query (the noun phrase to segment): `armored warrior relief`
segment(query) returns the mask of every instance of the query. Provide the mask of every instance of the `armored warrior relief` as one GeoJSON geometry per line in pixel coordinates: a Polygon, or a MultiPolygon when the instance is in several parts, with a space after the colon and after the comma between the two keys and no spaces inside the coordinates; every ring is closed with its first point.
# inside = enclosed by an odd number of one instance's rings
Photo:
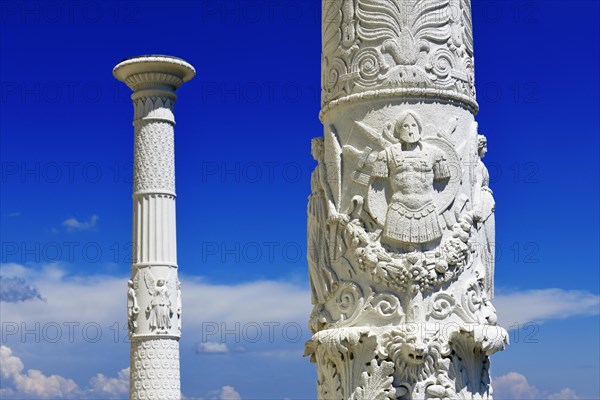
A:
{"type": "Polygon", "coordinates": [[[400,248],[405,252],[417,250],[431,250],[438,244],[442,234],[437,210],[433,200],[433,181],[449,180],[450,172],[444,155],[441,150],[422,141],[422,123],[418,115],[411,111],[405,111],[398,119],[395,126],[395,132],[400,142],[389,147],[380,153],[373,168],[373,177],[389,178],[392,190],[392,200],[388,207],[382,241],[391,246],[400,248]]]}
{"type": "MultiPolygon", "coordinates": [[[[313,139],[313,156],[318,163],[311,180],[313,194],[308,198],[309,268],[314,305],[310,326],[315,335],[306,345],[306,353],[321,365],[319,388],[321,398],[360,399],[373,395],[376,386],[383,399],[468,399],[475,392],[478,399],[490,399],[487,356],[503,349],[508,340],[506,330],[496,326],[495,311],[489,299],[487,263],[477,251],[477,243],[485,234],[485,225],[493,208],[489,195],[487,171],[481,162],[472,170],[473,179],[464,180],[467,172],[462,166],[476,146],[461,146],[458,154],[452,136],[461,122],[452,117],[443,129],[424,121],[416,111],[404,108],[393,114],[390,109],[383,113],[386,119],[370,117],[355,122],[356,130],[350,140],[330,124],[324,138],[313,139]],[[355,366],[363,369],[358,386],[351,394],[347,365],[350,356],[355,366]],[[356,337],[364,328],[376,343],[366,349],[366,341],[356,337]],[[338,192],[344,183],[352,185],[351,200],[344,203],[344,192],[338,192]],[[330,144],[329,153],[324,153],[323,142],[330,144]],[[466,376],[460,371],[466,368],[472,376],[466,376]],[[353,143],[363,143],[361,151],[353,143]],[[355,343],[352,351],[347,343],[355,343]]],[[[466,134],[477,141],[480,158],[485,152],[482,138],[471,132],[466,134]]]]}
{"type": "Polygon", "coordinates": [[[489,173],[481,160],[487,151],[485,138],[477,133],[471,18],[471,0],[323,0],[321,120],[325,129],[322,137],[313,140],[313,156],[318,163],[312,176],[308,210],[308,259],[313,307],[309,323],[313,336],[306,344],[305,351],[317,365],[317,387],[319,399],[370,400],[492,400],[489,372],[489,356],[508,344],[508,332],[498,325],[493,305],[494,243],[494,200],[489,185],[489,173]]]}

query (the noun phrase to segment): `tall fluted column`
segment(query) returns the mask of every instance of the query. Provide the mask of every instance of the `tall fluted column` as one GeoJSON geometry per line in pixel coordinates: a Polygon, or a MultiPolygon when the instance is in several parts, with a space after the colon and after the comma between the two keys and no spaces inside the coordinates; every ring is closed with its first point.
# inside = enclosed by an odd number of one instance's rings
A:
{"type": "Polygon", "coordinates": [[[128,320],[131,343],[130,364],[130,399],[180,399],[179,344],[181,329],[181,298],[176,249],[174,144],[174,128],[175,122],[173,110],[176,97],[175,90],[195,75],[194,67],[182,60],[172,57],[151,55],[127,59],[117,65],[112,74],[135,92],[131,95],[134,105],[134,182],[133,205],[133,253],[128,293],[128,320]]]}
{"type": "Polygon", "coordinates": [[[322,108],[320,116],[325,134],[312,140],[312,153],[318,164],[313,173],[308,208],[308,264],[314,308],[309,321],[313,336],[306,346],[306,352],[317,365],[318,379],[317,386],[319,399],[491,399],[488,356],[504,348],[508,341],[507,331],[496,325],[496,314],[492,305],[494,261],[494,201],[485,164],[481,161],[487,150],[485,137],[479,134],[475,117],[478,107],[475,96],[473,48],[470,0],[323,0],[322,51],[322,108]]]}

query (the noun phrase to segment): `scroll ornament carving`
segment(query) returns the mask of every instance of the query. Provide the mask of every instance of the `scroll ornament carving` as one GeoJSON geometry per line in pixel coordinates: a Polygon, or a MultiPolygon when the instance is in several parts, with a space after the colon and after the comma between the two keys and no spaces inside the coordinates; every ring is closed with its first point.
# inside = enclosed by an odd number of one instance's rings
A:
{"type": "Polygon", "coordinates": [[[458,122],[451,119],[445,127],[432,126],[413,110],[406,110],[388,121],[380,121],[377,128],[364,121],[357,121],[352,141],[340,145],[340,135],[333,125],[327,128],[324,137],[313,140],[313,154],[317,162],[312,183],[313,192],[309,198],[308,239],[309,267],[314,306],[309,323],[314,336],[306,345],[306,354],[319,364],[318,388],[320,398],[377,399],[491,399],[488,356],[503,349],[508,342],[508,333],[497,325],[496,313],[491,301],[488,257],[478,244],[484,239],[487,251],[493,248],[492,224],[494,208],[487,172],[481,160],[485,152],[482,138],[472,131],[467,137],[475,141],[460,148],[460,157],[452,138],[458,122]],[[464,169],[464,163],[470,153],[479,155],[474,170],[464,169]],[[342,193],[341,186],[352,188],[352,193],[342,193]]]}
{"type": "MultiPolygon", "coordinates": [[[[313,180],[313,193],[309,199],[309,237],[308,241],[309,267],[315,303],[326,303],[338,279],[334,265],[343,262],[357,274],[366,276],[368,280],[392,289],[415,293],[428,291],[450,282],[473,262],[471,241],[473,232],[473,211],[461,210],[457,222],[452,225],[451,232],[446,227],[445,216],[454,202],[461,178],[460,161],[450,140],[442,133],[434,137],[423,137],[424,126],[418,114],[406,110],[392,124],[392,132],[379,133],[361,123],[357,123],[373,143],[373,148],[357,149],[351,145],[339,146],[338,162],[326,162],[323,154],[316,157],[318,164],[313,175],[333,177],[333,185],[341,185],[339,176],[342,160],[354,170],[353,179],[365,186],[363,194],[353,196],[351,211],[342,214],[337,210],[333,193],[340,191],[325,179],[313,180]]],[[[330,127],[331,135],[336,136],[335,127],[330,127]]]]}
{"type": "Polygon", "coordinates": [[[357,284],[350,282],[340,282],[335,285],[335,291],[326,306],[333,312],[328,312],[324,306],[316,306],[311,315],[309,324],[313,333],[317,332],[324,329],[333,329],[367,324],[371,321],[373,317],[387,321],[402,321],[405,316],[397,296],[391,293],[377,293],[370,288],[367,289],[366,294],[357,284]],[[332,313],[337,317],[332,318],[332,313]]]}
{"type": "Polygon", "coordinates": [[[458,93],[474,101],[475,95],[470,5],[470,0],[417,0],[409,2],[402,0],[337,0],[324,3],[322,79],[322,100],[324,104],[354,93],[390,88],[435,89],[458,93]]]}
{"type": "MultiPolygon", "coordinates": [[[[313,331],[365,322],[365,315],[377,308],[372,305],[383,296],[388,297],[387,308],[394,311],[397,323],[402,320],[403,312],[396,293],[404,294],[409,302],[416,296],[432,296],[430,318],[442,319],[453,313],[467,323],[496,324],[495,312],[490,302],[490,263],[486,257],[493,257],[486,224],[493,223],[494,203],[487,182],[485,165],[479,160],[475,170],[474,199],[472,204],[461,195],[458,200],[457,193],[464,174],[450,137],[457,123],[452,120],[446,130],[425,125],[417,113],[407,110],[386,125],[381,133],[361,122],[356,123],[372,144],[361,151],[351,145],[339,146],[336,129],[331,125],[327,134],[335,154],[324,154],[322,137],[313,140],[313,154],[318,163],[313,174],[313,192],[309,198],[308,241],[309,270],[315,308],[310,320],[313,331]],[[353,196],[348,213],[339,212],[342,162],[352,172],[351,180],[363,186],[362,193],[353,196]],[[453,281],[466,270],[478,278],[465,295],[476,303],[459,305],[454,296],[456,289],[446,292],[438,290],[453,281]],[[484,253],[478,250],[482,235],[485,239],[484,253]],[[380,285],[390,291],[386,295],[380,285]],[[371,282],[366,285],[357,282],[371,282]]],[[[484,153],[481,136],[476,136],[480,155],[484,153]]],[[[376,319],[386,319],[385,313],[380,313],[376,319]]]]}

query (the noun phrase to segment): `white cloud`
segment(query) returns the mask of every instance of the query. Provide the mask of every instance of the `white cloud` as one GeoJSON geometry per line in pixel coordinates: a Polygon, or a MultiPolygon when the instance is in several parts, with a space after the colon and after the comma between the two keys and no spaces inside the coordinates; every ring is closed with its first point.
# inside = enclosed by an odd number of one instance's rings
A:
{"type": "MultiPolygon", "coordinates": [[[[126,323],[125,308],[127,278],[104,275],[71,276],[61,265],[49,265],[34,269],[18,264],[2,264],[2,276],[22,278],[36,287],[44,296],[47,302],[2,303],[2,320],[30,326],[36,323],[74,321],[99,323],[111,335],[110,327],[116,322],[126,323]]],[[[309,289],[284,282],[262,281],[230,285],[212,285],[199,278],[183,275],[181,279],[183,287],[183,323],[186,340],[200,341],[203,323],[213,322],[220,327],[223,322],[229,330],[237,323],[254,322],[260,324],[267,322],[297,322],[304,328],[311,309],[309,289]]],[[[598,315],[598,296],[588,292],[549,289],[544,290],[516,292],[498,295],[494,302],[505,327],[517,322],[536,321],[582,315],[598,315]]],[[[86,398],[96,395],[100,398],[116,396],[126,397],[127,370],[120,371],[116,377],[108,377],[102,374],[95,375],[84,389],[73,387],[74,381],[55,375],[47,376],[39,372],[25,372],[21,360],[8,353],[6,362],[2,361],[2,377],[10,381],[12,385],[2,387],[1,398],[19,398],[16,394],[22,389],[30,390],[32,398],[36,389],[32,382],[37,380],[47,390],[62,390],[67,397],[86,398]],[[60,386],[51,386],[59,381],[60,386]]],[[[535,398],[541,396],[549,400],[576,399],[575,393],[569,387],[550,395],[530,385],[521,374],[511,373],[493,380],[497,399],[535,398]]],[[[219,335],[203,339],[195,350],[207,352],[232,352],[219,335]]],[[[300,358],[301,354],[283,347],[255,353],[272,358],[300,358]]],[[[232,389],[214,391],[210,398],[218,399],[220,395],[235,396],[236,390],[232,389]]],[[[89,359],[93,355],[81,353],[80,359],[89,359]]]]}
{"type": "MultiPolygon", "coordinates": [[[[234,329],[236,324],[255,323],[264,328],[262,334],[267,336],[268,330],[264,324],[279,323],[279,328],[291,321],[307,333],[306,322],[311,311],[309,289],[285,282],[261,281],[229,285],[216,285],[207,283],[200,278],[181,275],[183,304],[183,325],[187,337],[199,343],[222,342],[221,347],[210,344],[196,349],[200,351],[224,350],[226,346],[222,334],[226,329],[234,329]],[[214,335],[206,335],[207,323],[219,329],[214,335]]],[[[14,263],[0,265],[0,271],[5,279],[22,279],[37,289],[47,302],[31,301],[20,303],[3,303],[2,311],[3,321],[29,324],[53,322],[60,324],[65,321],[94,322],[108,328],[115,323],[125,324],[125,305],[127,276],[119,277],[104,275],[70,276],[61,265],[51,264],[35,269],[14,263]]],[[[598,315],[600,311],[600,296],[584,291],[570,291],[559,289],[544,289],[498,294],[494,300],[501,325],[508,328],[516,323],[536,322],[578,316],[598,315]]]]}
{"type": "Polygon", "coordinates": [[[97,215],[92,215],[88,221],[80,221],[75,218],[69,218],[62,222],[62,226],[66,228],[71,231],[72,230],[88,230],[94,228],[99,218],[97,215]]]}
{"type": "Polygon", "coordinates": [[[92,322],[105,326],[109,326],[114,323],[125,319],[124,308],[126,297],[127,279],[109,276],[97,275],[82,277],[71,277],[67,275],[65,269],[57,264],[50,264],[36,270],[16,264],[4,264],[0,266],[4,278],[19,277],[34,285],[45,298],[46,302],[30,301],[22,303],[2,303],[2,319],[6,322],[31,325],[49,323],[56,323],[61,324],[66,321],[77,321],[83,323],[92,322]],[[122,297],[116,294],[123,293],[122,297]]]}
{"type": "Polygon", "coordinates": [[[20,374],[24,367],[23,363],[21,361],[18,357],[13,356],[11,349],[5,346],[0,346],[0,376],[5,379],[9,379],[20,374]]]}
{"type": "Polygon", "coordinates": [[[54,374],[49,376],[36,369],[29,369],[25,372],[25,367],[21,359],[13,354],[11,349],[6,346],[0,346],[0,375],[4,381],[0,394],[2,398],[11,399],[36,399],[59,398],[74,399],[95,398],[102,399],[127,397],[129,389],[129,368],[121,370],[115,378],[105,376],[99,373],[90,380],[89,388],[81,389],[75,381],[54,374]],[[6,387],[7,383],[11,387],[6,387]]]}
{"type": "Polygon", "coordinates": [[[559,392],[548,396],[548,400],[575,400],[579,399],[579,398],[573,390],[569,388],[564,388],[559,392]]]}
{"type": "Polygon", "coordinates": [[[12,278],[16,277],[21,278],[26,278],[35,275],[33,270],[24,266],[20,264],[14,263],[4,263],[0,265],[0,272],[3,276],[12,278]]]}
{"type": "Polygon", "coordinates": [[[1,376],[14,384],[14,394],[24,395],[28,398],[57,398],[72,397],[79,392],[78,386],[73,380],[64,378],[58,375],[45,376],[40,370],[30,369],[23,373],[24,365],[20,359],[12,354],[11,349],[5,346],[0,346],[0,364],[1,376]]]}
{"type": "Polygon", "coordinates": [[[231,386],[222,386],[219,398],[221,400],[241,400],[241,397],[239,393],[231,386]]]}
{"type": "MultiPolygon", "coordinates": [[[[117,322],[125,322],[125,311],[127,282],[128,276],[119,277],[104,275],[70,276],[60,264],[50,264],[36,270],[17,264],[0,264],[2,275],[8,278],[15,277],[25,279],[37,288],[43,295],[46,302],[7,303],[2,306],[3,321],[34,323],[77,321],[84,323],[91,321],[107,327],[117,322]]],[[[237,321],[242,324],[249,322],[276,322],[282,324],[289,322],[296,322],[304,328],[311,310],[309,289],[282,282],[262,281],[231,285],[211,285],[196,277],[182,276],[183,319],[184,329],[192,335],[196,334],[198,341],[204,324],[211,323],[231,329],[237,321]],[[199,307],[192,305],[204,305],[199,307]]],[[[217,335],[202,341],[214,341],[221,338],[217,335]]]]}
{"type": "MultiPolygon", "coordinates": [[[[127,276],[118,277],[106,275],[75,275],[67,273],[67,269],[58,263],[32,268],[19,264],[0,264],[0,270],[3,276],[24,279],[41,292],[47,302],[33,301],[17,303],[2,303],[2,321],[14,324],[17,330],[25,326],[30,330],[38,323],[43,327],[54,323],[62,327],[61,341],[55,344],[42,341],[38,346],[56,359],[56,363],[86,363],[95,356],[96,347],[84,342],[82,336],[82,327],[89,322],[99,324],[103,331],[102,341],[113,349],[115,345],[113,339],[115,322],[119,323],[121,328],[126,325],[126,310],[127,276]],[[75,328],[74,343],[68,341],[70,336],[65,323],[76,320],[80,325],[75,328]],[[81,349],[64,359],[59,354],[67,348],[81,349]]],[[[283,282],[263,281],[231,285],[212,285],[196,277],[182,276],[183,304],[183,324],[185,339],[194,342],[216,342],[203,347],[209,351],[225,350],[237,353],[245,351],[241,343],[231,350],[219,335],[202,339],[202,324],[210,320],[221,329],[232,329],[238,323],[254,322],[263,328],[263,337],[268,338],[268,328],[263,323],[278,323],[280,328],[290,321],[304,328],[311,309],[309,288],[283,282]]],[[[80,386],[73,390],[72,398],[110,398],[120,391],[124,391],[128,383],[124,371],[110,377],[88,370],[87,375],[72,376],[80,386]]],[[[13,379],[10,385],[2,385],[2,398],[37,397],[33,395],[22,396],[13,379]]],[[[21,348],[21,334],[18,332],[8,338],[7,344],[17,350],[21,348]]],[[[224,394],[236,399],[233,389],[225,389],[224,394]]],[[[210,398],[218,399],[223,389],[217,389],[210,398]]],[[[53,364],[46,364],[43,370],[47,375],[53,364]]],[[[277,338],[281,338],[281,332],[277,331],[277,338]]],[[[294,355],[300,358],[302,353],[298,352],[294,355]]],[[[295,334],[295,330],[290,330],[289,335],[295,334]]],[[[94,330],[90,330],[90,336],[94,336],[94,330]]],[[[27,343],[34,339],[32,334],[27,343]]]]}
{"type": "Polygon", "coordinates": [[[283,282],[267,281],[260,281],[229,285],[211,285],[195,277],[185,277],[181,277],[185,322],[187,327],[189,323],[199,329],[202,322],[241,322],[274,322],[307,321],[311,309],[309,289],[283,282]],[[185,309],[186,304],[197,304],[210,305],[210,307],[197,307],[185,309]]]}
{"type": "Polygon", "coordinates": [[[540,399],[540,391],[536,387],[529,384],[525,376],[515,372],[510,372],[507,374],[492,380],[493,394],[494,398],[510,400],[511,399],[519,400],[534,399],[540,399]]]}
{"type": "Polygon", "coordinates": [[[556,289],[531,290],[497,295],[493,302],[498,312],[499,324],[507,328],[516,324],[523,324],[529,322],[541,322],[552,319],[563,319],[578,316],[594,316],[600,314],[600,296],[584,291],[556,289]]]}
{"type": "Polygon", "coordinates": [[[569,388],[563,388],[559,393],[550,394],[542,391],[533,385],[529,384],[525,376],[516,372],[510,372],[507,374],[496,378],[492,381],[493,391],[493,397],[497,399],[506,400],[575,400],[579,399],[573,390],[569,388]]]}
{"type": "Polygon", "coordinates": [[[125,398],[129,392],[129,382],[130,368],[128,367],[118,372],[117,377],[111,378],[99,373],[90,380],[90,390],[92,393],[105,395],[103,398],[108,398],[105,396],[112,396],[116,398],[125,398]]]}
{"type": "Polygon", "coordinates": [[[230,351],[225,343],[213,342],[201,342],[203,343],[199,343],[197,347],[197,351],[201,353],[227,353],[230,351]]]}
{"type": "Polygon", "coordinates": [[[9,302],[22,302],[35,299],[42,300],[43,299],[37,288],[30,286],[25,279],[18,277],[6,278],[0,275],[0,301],[9,302]]]}

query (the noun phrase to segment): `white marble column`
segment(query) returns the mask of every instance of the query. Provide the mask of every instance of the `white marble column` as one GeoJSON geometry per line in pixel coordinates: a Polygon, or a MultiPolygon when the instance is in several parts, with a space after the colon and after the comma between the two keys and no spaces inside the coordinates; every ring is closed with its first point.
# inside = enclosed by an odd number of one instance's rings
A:
{"type": "Polygon", "coordinates": [[[176,244],[174,145],[174,128],[175,122],[173,110],[176,97],[175,90],[195,75],[195,69],[187,62],[174,57],[152,55],[126,59],[114,68],[113,75],[134,91],[131,97],[134,104],[134,136],[133,251],[131,275],[127,297],[129,331],[131,342],[130,365],[130,399],[180,399],[179,342],[181,331],[181,296],[178,275],[176,244]]]}
{"type": "Polygon", "coordinates": [[[308,208],[308,262],[314,308],[309,321],[314,336],[306,345],[306,352],[317,365],[319,399],[411,399],[492,399],[488,356],[504,348],[508,341],[507,331],[496,325],[496,314],[492,305],[494,261],[494,201],[485,164],[481,161],[487,150],[485,137],[478,133],[470,0],[323,0],[322,25],[322,110],[323,136],[313,139],[312,152],[317,164],[313,173],[308,208]]]}

